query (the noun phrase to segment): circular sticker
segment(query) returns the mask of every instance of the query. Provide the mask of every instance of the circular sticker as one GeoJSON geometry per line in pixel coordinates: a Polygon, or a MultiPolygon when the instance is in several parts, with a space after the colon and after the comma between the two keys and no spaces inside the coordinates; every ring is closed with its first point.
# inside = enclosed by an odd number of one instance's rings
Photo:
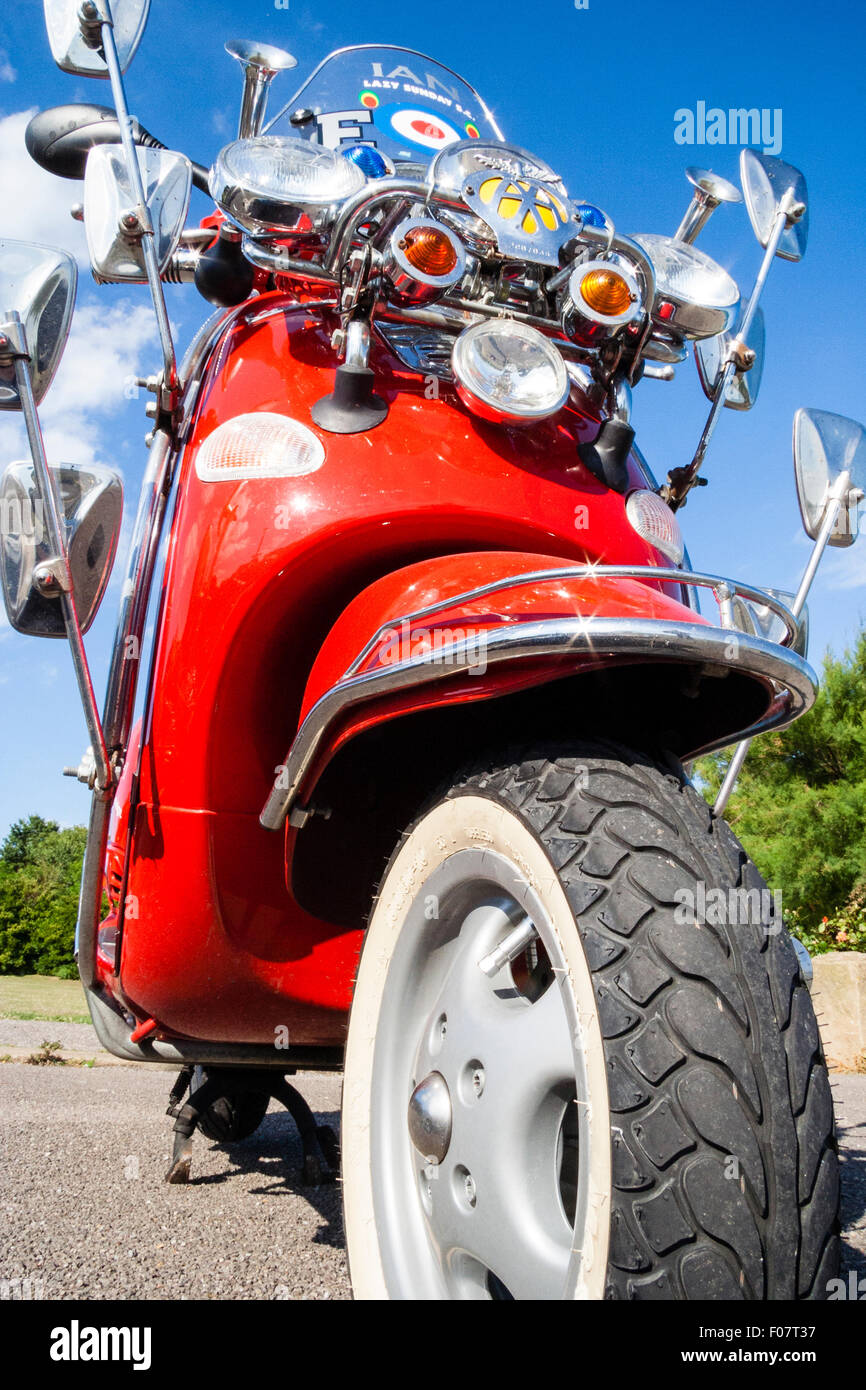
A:
{"type": "Polygon", "coordinates": [[[480,139],[480,133],[477,127],[471,122],[467,122],[465,129],[469,138],[474,139],[480,139]]]}
{"type": "Polygon", "coordinates": [[[405,105],[397,105],[386,108],[392,130],[403,140],[425,150],[438,150],[458,141],[462,138],[459,132],[439,115],[417,108],[405,105]]]}
{"type": "Polygon", "coordinates": [[[367,109],[376,109],[379,105],[379,99],[375,92],[365,90],[360,93],[359,98],[360,103],[367,109]]]}

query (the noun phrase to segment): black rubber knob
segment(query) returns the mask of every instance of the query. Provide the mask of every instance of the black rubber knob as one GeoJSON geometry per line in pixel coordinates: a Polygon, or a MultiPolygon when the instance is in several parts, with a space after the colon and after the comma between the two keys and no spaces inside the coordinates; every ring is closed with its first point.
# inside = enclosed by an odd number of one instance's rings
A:
{"type": "Polygon", "coordinates": [[[244,301],[251,294],[254,278],[254,267],[243,255],[240,240],[228,233],[221,231],[215,242],[199,257],[195,272],[195,285],[205,299],[220,307],[231,307],[244,301]]]}

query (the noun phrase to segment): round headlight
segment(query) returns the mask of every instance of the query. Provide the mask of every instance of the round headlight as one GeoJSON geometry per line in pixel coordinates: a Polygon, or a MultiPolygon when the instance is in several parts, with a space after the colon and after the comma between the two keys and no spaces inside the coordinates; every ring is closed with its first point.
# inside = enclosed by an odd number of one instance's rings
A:
{"type": "Polygon", "coordinates": [[[232,142],[221,151],[209,175],[209,188],[212,196],[233,222],[255,235],[298,233],[319,230],[332,217],[334,208],[365,186],[366,176],[360,167],[337,152],[297,139],[280,137],[258,137],[232,142]]]}
{"type": "Polygon", "coordinates": [[[452,365],[459,395],[468,408],[483,418],[500,423],[529,423],[552,416],[564,405],[569,393],[569,377],[559,351],[543,334],[527,325],[513,321],[493,321],[474,325],[462,333],[455,342],[452,354],[452,365]]]}
{"type": "Polygon", "coordinates": [[[738,285],[719,264],[690,245],[662,235],[640,234],[632,238],[647,253],[654,267],[656,279],[656,297],[654,316],[661,319],[665,327],[682,338],[698,338],[709,337],[726,330],[733,321],[740,297],[738,285]]]}

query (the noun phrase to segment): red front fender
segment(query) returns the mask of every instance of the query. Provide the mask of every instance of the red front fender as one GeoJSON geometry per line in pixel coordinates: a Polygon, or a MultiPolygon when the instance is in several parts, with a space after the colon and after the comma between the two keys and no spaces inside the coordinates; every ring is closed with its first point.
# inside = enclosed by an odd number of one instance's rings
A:
{"type": "Polygon", "coordinates": [[[485,552],[446,556],[410,565],[375,582],[354,599],[331,630],[314,664],[305,690],[300,729],[260,819],[267,828],[280,828],[288,811],[303,824],[303,807],[325,767],[344,743],[376,725],[411,712],[486,700],[607,666],[671,662],[723,676],[733,669],[747,677],[751,690],[745,719],[742,700],[732,702],[730,718],[719,725],[718,712],[696,736],[693,726],[674,749],[682,758],[749,732],[787,722],[812,702],[813,677],[807,666],[783,647],[709,624],[680,599],[681,585],[656,579],[648,566],[639,579],[595,572],[597,567],[569,565],[559,557],[513,552],[485,552]]]}

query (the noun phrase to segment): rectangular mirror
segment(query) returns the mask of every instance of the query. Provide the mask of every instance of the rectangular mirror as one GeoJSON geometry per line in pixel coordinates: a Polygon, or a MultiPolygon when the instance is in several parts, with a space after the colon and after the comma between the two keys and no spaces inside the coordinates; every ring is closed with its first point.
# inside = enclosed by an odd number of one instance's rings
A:
{"type": "MultiPolygon", "coordinates": [[[[71,257],[60,250],[0,238],[0,316],[16,312],[22,320],[26,342],[31,357],[30,368],[33,391],[37,404],[42,400],[53,378],[67,339],[73,312],[77,282],[77,268],[71,257]]],[[[0,366],[0,410],[20,410],[21,406],[15,378],[14,365],[0,366]]]]}
{"type": "Polygon", "coordinates": [[[797,221],[787,226],[783,232],[776,253],[782,259],[799,261],[805,253],[808,234],[808,202],[805,176],[797,169],[777,158],[746,147],[740,157],[741,180],[748,214],[757,239],[764,248],[768,246],[777,214],[783,199],[790,192],[794,202],[804,204],[806,209],[797,221]]]}
{"type": "MultiPolygon", "coordinates": [[[[14,462],[7,467],[0,479],[0,577],[9,622],[15,630],[26,635],[61,638],[67,635],[59,599],[41,595],[34,581],[34,571],[41,562],[51,558],[43,502],[36,485],[34,470],[31,462],[14,462]]],[[[62,464],[52,469],[59,491],[66,523],[68,556],[80,626],[85,633],[96,615],[112,568],[122,521],[123,491],[121,475],[105,466],[62,464]]]]}
{"type": "MultiPolygon", "coordinates": [[[[105,144],[93,147],[87,157],[84,194],[84,222],[94,278],[99,282],[144,282],[147,278],[141,232],[135,211],[138,201],[132,186],[122,145],[105,144]]],[[[191,163],[185,156],[166,150],[137,147],[136,151],[147,205],[153,228],[154,249],[160,273],[164,270],[178,244],[189,203],[191,184],[191,163]]]]}
{"type": "MultiPolygon", "coordinates": [[[[89,0],[92,16],[87,14],[88,0],[44,0],[44,16],[53,59],[63,71],[76,75],[109,78],[109,71],[101,49],[98,20],[100,11],[108,13],[108,0],[89,0]],[[85,12],[85,22],[82,26],[81,12],[85,12]],[[85,38],[85,31],[88,27],[91,33],[85,38]]],[[[121,72],[125,72],[138,48],[147,20],[151,0],[110,0],[110,14],[113,21],[114,38],[121,72]]]]}
{"type": "Polygon", "coordinates": [[[857,421],[824,411],[800,408],[794,416],[793,445],[796,485],[804,528],[812,540],[818,539],[832,490],[844,471],[850,475],[850,490],[842,505],[828,544],[843,547],[852,545],[858,534],[858,512],[866,487],[866,429],[857,421]]]}
{"type": "MultiPolygon", "coordinates": [[[[757,308],[746,337],[746,347],[755,354],[753,363],[748,370],[736,370],[726,388],[724,404],[726,408],[744,411],[752,408],[758,396],[763,368],[765,352],[765,327],[763,311],[757,308]]],[[[712,401],[720,374],[727,359],[731,344],[739,337],[735,331],[697,342],[695,349],[695,359],[701,385],[706,396],[712,401]]]]}

